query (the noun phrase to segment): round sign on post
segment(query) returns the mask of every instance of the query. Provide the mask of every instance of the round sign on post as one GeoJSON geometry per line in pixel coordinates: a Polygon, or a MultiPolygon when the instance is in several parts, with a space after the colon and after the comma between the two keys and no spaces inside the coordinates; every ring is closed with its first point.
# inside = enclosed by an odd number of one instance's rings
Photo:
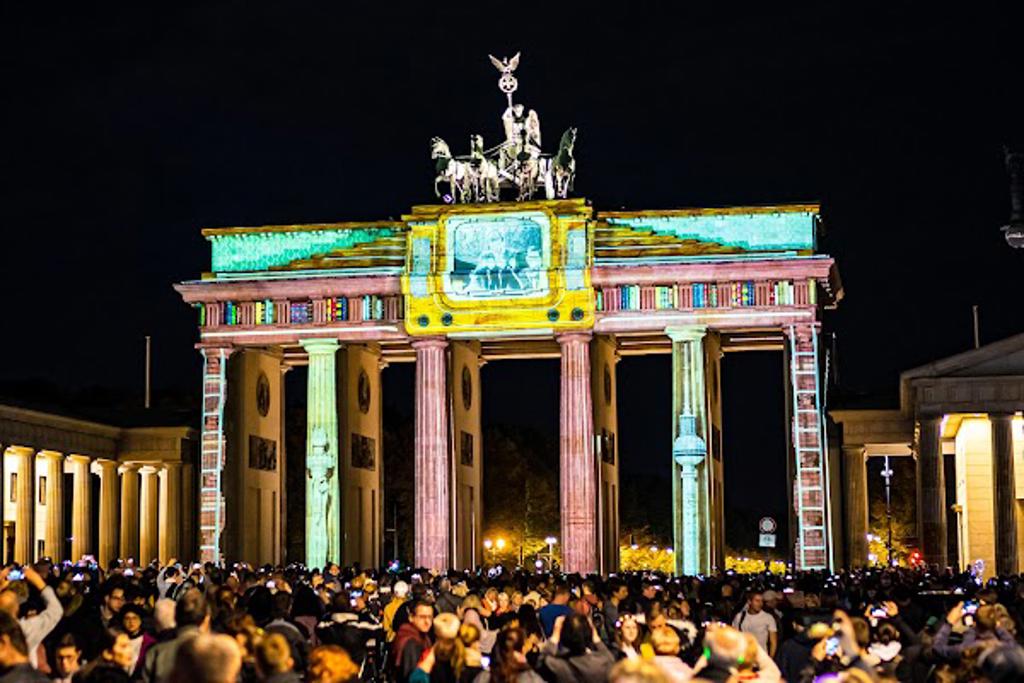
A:
{"type": "Polygon", "coordinates": [[[770,517],[763,517],[759,522],[759,529],[761,533],[770,534],[774,533],[776,531],[777,527],[776,521],[770,517]]]}

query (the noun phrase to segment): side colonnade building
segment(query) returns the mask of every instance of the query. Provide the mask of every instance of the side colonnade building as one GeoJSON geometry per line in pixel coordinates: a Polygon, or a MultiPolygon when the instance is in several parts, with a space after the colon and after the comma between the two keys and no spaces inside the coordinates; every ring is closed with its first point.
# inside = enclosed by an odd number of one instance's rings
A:
{"type": "Polygon", "coordinates": [[[0,405],[0,437],[2,492],[3,562],[31,563],[47,556],[55,562],[67,560],[75,562],[90,554],[105,569],[113,559],[130,558],[143,565],[156,558],[164,562],[171,558],[195,558],[195,455],[198,433],[190,427],[149,427],[123,428],[10,405],[0,405]]]}
{"type": "Polygon", "coordinates": [[[868,458],[885,456],[914,458],[917,483],[917,542],[925,563],[973,570],[984,576],[1018,574],[1024,564],[1024,427],[1024,333],[902,372],[900,379],[900,407],[893,409],[831,410],[830,415],[841,427],[840,446],[842,463],[844,534],[848,565],[857,566],[868,564],[868,458]]]}
{"type": "Polygon", "coordinates": [[[720,359],[723,353],[770,349],[785,353],[792,514],[790,548],[799,569],[827,568],[836,562],[831,526],[836,514],[822,415],[820,310],[838,302],[843,293],[833,258],[817,253],[818,207],[814,205],[620,212],[596,212],[584,198],[415,206],[402,220],[206,229],[213,265],[200,279],[175,285],[184,300],[198,309],[200,354],[204,357],[202,434],[199,458],[199,549],[203,560],[281,561],[286,524],[285,456],[305,459],[305,558],[310,567],[330,561],[380,567],[383,560],[381,373],[390,363],[415,362],[415,552],[414,565],[437,570],[482,564],[482,436],[480,420],[481,365],[506,359],[551,358],[560,360],[560,471],[562,569],[573,572],[615,571],[619,562],[619,461],[617,411],[617,361],[625,355],[670,354],[673,382],[672,400],[674,440],[663,449],[673,477],[674,546],[678,572],[696,573],[725,565],[720,359]],[[305,453],[284,454],[284,374],[295,367],[307,368],[305,453]]]}

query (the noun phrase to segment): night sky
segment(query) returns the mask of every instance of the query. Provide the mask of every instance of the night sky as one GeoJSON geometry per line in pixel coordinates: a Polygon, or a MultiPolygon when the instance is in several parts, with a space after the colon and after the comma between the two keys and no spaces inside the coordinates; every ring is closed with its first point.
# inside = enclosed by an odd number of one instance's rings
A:
{"type": "MultiPolygon", "coordinates": [[[[500,139],[503,102],[488,55],[523,52],[517,98],[539,112],[547,148],[569,124],[579,127],[577,192],[600,209],[642,209],[821,201],[824,226],[821,249],[837,258],[847,295],[837,311],[825,313],[826,330],[838,334],[840,384],[835,400],[893,402],[899,371],[970,347],[972,304],[980,304],[983,343],[1022,331],[1019,308],[1022,254],[1007,247],[998,228],[1009,214],[1001,145],[1023,143],[1021,18],[976,2],[948,14],[893,6],[849,14],[819,8],[672,14],[632,1],[604,14],[588,9],[486,11],[487,3],[402,10],[392,3],[327,3],[317,9],[291,2],[260,10],[251,3],[206,3],[199,9],[143,4],[113,12],[20,14],[10,3],[2,11],[4,105],[2,299],[5,309],[0,396],[16,400],[49,383],[86,396],[141,391],[144,334],[154,336],[154,385],[158,400],[199,393],[195,316],[170,285],[197,276],[210,265],[201,227],[389,218],[432,200],[429,139],[440,134],[458,151],[471,132],[481,132],[488,146],[500,139]]],[[[762,407],[782,390],[777,358],[727,359],[726,441],[732,503],[757,497],[760,473],[782,463],[781,406],[762,407]]],[[[620,363],[623,467],[656,471],[665,466],[669,424],[667,356],[620,363]]],[[[484,370],[484,382],[520,378],[515,390],[487,387],[488,419],[556,426],[557,397],[533,402],[524,387],[557,390],[556,364],[542,362],[484,370]]],[[[406,368],[385,386],[406,386],[406,368]]],[[[411,404],[411,397],[389,395],[388,402],[411,404]]]]}

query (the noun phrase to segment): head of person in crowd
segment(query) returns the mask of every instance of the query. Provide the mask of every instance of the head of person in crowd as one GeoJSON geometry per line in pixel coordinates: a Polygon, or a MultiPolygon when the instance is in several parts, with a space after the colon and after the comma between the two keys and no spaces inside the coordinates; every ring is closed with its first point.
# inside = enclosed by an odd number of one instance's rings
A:
{"type": "Polygon", "coordinates": [[[481,667],[481,630],[474,625],[470,624],[460,624],[458,632],[458,638],[462,645],[463,653],[464,668],[472,668],[477,669],[481,667]]]}
{"type": "Polygon", "coordinates": [[[245,613],[235,613],[226,619],[222,627],[225,634],[234,639],[239,647],[243,661],[251,661],[255,655],[256,646],[259,641],[260,631],[252,617],[245,613]]]}
{"type": "Polygon", "coordinates": [[[1014,683],[1024,680],[1024,647],[1009,645],[1002,645],[988,648],[982,653],[977,664],[978,671],[986,683],[1014,683]]]}
{"type": "Polygon", "coordinates": [[[568,605],[571,595],[570,587],[566,584],[562,583],[555,586],[550,603],[552,604],[561,605],[568,605]]]}
{"type": "Polygon", "coordinates": [[[593,629],[588,619],[580,614],[571,614],[563,620],[559,643],[566,651],[569,657],[579,656],[585,654],[593,643],[593,629]]]}
{"type": "Polygon", "coordinates": [[[607,585],[607,594],[610,601],[617,605],[628,598],[629,592],[628,585],[617,577],[610,580],[607,585]]]}
{"type": "Polygon", "coordinates": [[[639,658],[627,658],[616,664],[609,673],[609,683],[669,683],[669,679],[661,668],[652,662],[639,658]]]}
{"type": "Polygon", "coordinates": [[[518,626],[524,630],[528,641],[535,645],[539,645],[544,639],[542,627],[537,613],[537,609],[531,604],[523,604],[516,613],[516,619],[518,626]]]}
{"type": "Polygon", "coordinates": [[[651,602],[645,612],[645,624],[648,630],[652,632],[656,629],[663,627],[667,625],[667,616],[660,602],[651,602]]]}
{"type": "Polygon", "coordinates": [[[653,580],[645,579],[641,585],[641,596],[648,601],[657,599],[658,590],[658,586],[653,580]]]}
{"type": "Polygon", "coordinates": [[[186,639],[177,650],[173,669],[168,683],[236,683],[242,664],[240,652],[235,640],[226,635],[201,633],[192,638],[186,639]]]}
{"type": "Polygon", "coordinates": [[[283,635],[276,633],[271,633],[264,636],[259,642],[255,649],[255,660],[258,671],[264,680],[293,670],[294,664],[291,647],[283,635]]]}
{"type": "Polygon", "coordinates": [[[179,598],[175,606],[175,621],[177,629],[196,628],[203,632],[208,632],[210,625],[210,611],[206,600],[201,591],[197,589],[189,589],[179,598]]]}
{"type": "Polygon", "coordinates": [[[336,645],[322,645],[313,649],[309,656],[309,661],[306,679],[307,683],[348,683],[357,679],[359,674],[359,668],[351,659],[344,649],[336,645]]]}
{"type": "Polygon", "coordinates": [[[521,627],[503,629],[499,633],[493,649],[490,670],[490,676],[492,683],[515,683],[520,673],[530,668],[526,656],[529,647],[525,632],[521,627]]]}
{"type": "Polygon", "coordinates": [[[170,631],[176,628],[175,615],[177,602],[169,598],[160,598],[155,604],[153,612],[153,616],[154,626],[158,634],[170,631]]]}
{"type": "Polygon", "coordinates": [[[114,619],[127,602],[125,589],[123,583],[110,581],[108,584],[103,598],[102,609],[104,620],[114,619]]]}
{"type": "Polygon", "coordinates": [[[81,651],[74,637],[71,633],[65,633],[55,646],[53,659],[54,663],[53,669],[59,678],[65,679],[74,674],[81,668],[81,651]]]}
{"type": "Polygon", "coordinates": [[[667,626],[663,626],[652,629],[651,634],[651,645],[654,651],[655,655],[664,656],[677,656],[680,651],[680,640],[678,635],[675,630],[667,626]]]}
{"type": "Polygon", "coordinates": [[[417,600],[414,604],[410,612],[410,621],[416,629],[418,631],[423,634],[429,634],[432,628],[434,619],[434,610],[432,605],[428,602],[424,600],[417,600]]]}
{"type": "Polygon", "coordinates": [[[100,650],[99,659],[103,662],[120,668],[130,673],[135,663],[133,659],[133,651],[129,636],[123,631],[118,628],[106,628],[101,630],[98,641],[100,650]]]}
{"type": "Polygon", "coordinates": [[[643,635],[642,628],[635,615],[631,614],[623,614],[616,623],[615,638],[615,643],[619,650],[631,656],[635,656],[639,654],[641,644],[643,635]]]}
{"type": "Polygon", "coordinates": [[[6,669],[28,663],[28,648],[24,634],[16,618],[5,610],[0,610],[0,669],[6,669]]]}
{"type": "Polygon", "coordinates": [[[736,667],[740,661],[744,659],[748,643],[743,633],[728,626],[719,626],[714,628],[709,628],[705,635],[703,656],[707,660],[709,668],[727,671],[736,667]]]}
{"type": "Polygon", "coordinates": [[[399,602],[404,601],[408,597],[410,590],[409,584],[404,581],[399,580],[394,585],[392,589],[392,600],[399,601],[399,602]]]}
{"type": "Polygon", "coordinates": [[[120,628],[127,634],[129,638],[133,639],[142,635],[143,622],[145,614],[142,608],[134,604],[128,604],[123,607],[118,615],[118,620],[120,628]]]}
{"type": "Polygon", "coordinates": [[[433,627],[435,638],[434,650],[435,666],[442,664],[448,665],[457,677],[461,675],[462,669],[465,665],[465,651],[464,644],[459,637],[460,621],[453,613],[442,613],[433,618],[433,627]]]}
{"type": "Polygon", "coordinates": [[[747,598],[746,609],[748,613],[754,615],[759,613],[763,610],[764,606],[763,594],[759,591],[755,590],[749,593],[747,598]]]}

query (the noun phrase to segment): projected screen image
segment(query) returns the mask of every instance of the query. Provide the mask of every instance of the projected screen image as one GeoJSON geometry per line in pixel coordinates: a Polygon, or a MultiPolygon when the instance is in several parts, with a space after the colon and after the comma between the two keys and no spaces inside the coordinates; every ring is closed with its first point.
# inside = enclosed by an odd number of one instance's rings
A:
{"type": "Polygon", "coordinates": [[[448,268],[444,276],[444,293],[453,299],[466,300],[514,298],[544,295],[549,291],[548,273],[551,257],[550,224],[546,215],[540,212],[520,212],[516,213],[450,217],[447,222],[447,242],[448,268]]]}

